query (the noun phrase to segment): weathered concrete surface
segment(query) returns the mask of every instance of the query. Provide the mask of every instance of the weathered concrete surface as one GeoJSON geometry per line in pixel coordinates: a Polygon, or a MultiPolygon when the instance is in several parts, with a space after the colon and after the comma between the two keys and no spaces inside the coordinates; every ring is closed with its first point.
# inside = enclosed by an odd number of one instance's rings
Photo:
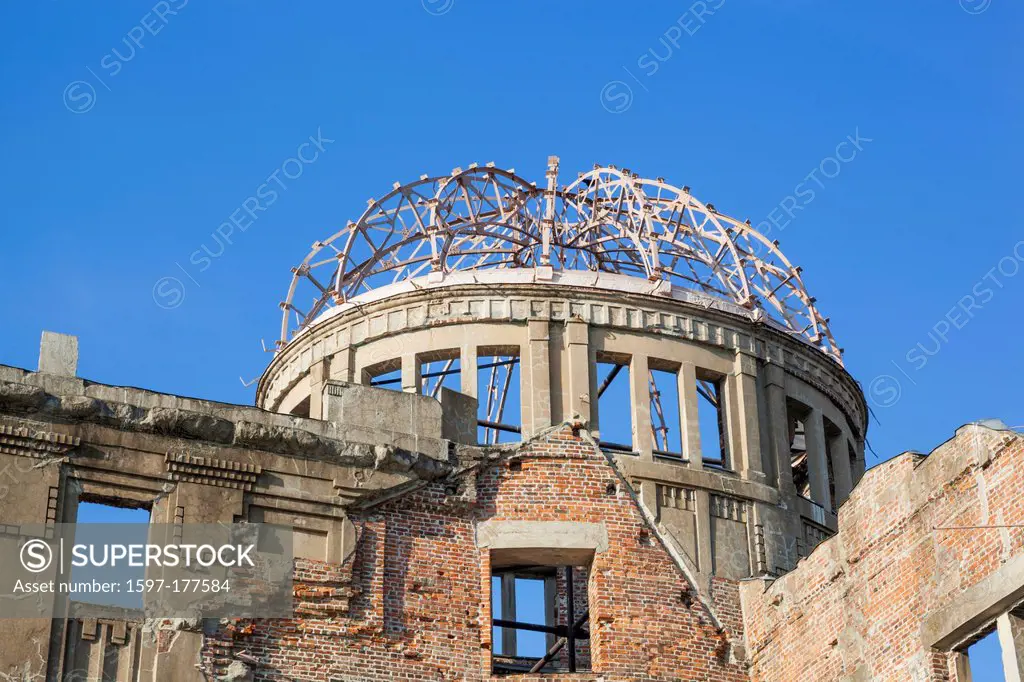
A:
{"type": "Polygon", "coordinates": [[[442,437],[454,443],[467,444],[476,444],[478,427],[478,401],[476,397],[468,395],[442,387],[439,396],[442,412],[442,437]]]}
{"type": "Polygon", "coordinates": [[[606,551],[608,547],[608,533],[604,523],[594,523],[558,521],[487,520],[476,525],[476,546],[490,550],[492,566],[543,564],[558,566],[573,566],[588,565],[595,554],[606,551]]]}
{"type": "Polygon", "coordinates": [[[1024,435],[1010,430],[974,424],[959,429],[955,437],[926,456],[906,454],[872,468],[839,511],[839,534],[823,542],[793,571],[775,581],[751,580],[744,583],[741,592],[752,679],[765,682],[800,680],[876,680],[945,682],[956,679],[959,651],[1024,598],[1024,506],[1020,492],[1024,487],[1024,435]]]}
{"type": "Polygon", "coordinates": [[[78,339],[74,336],[47,331],[43,331],[40,348],[39,371],[63,376],[72,377],[76,376],[78,357],[78,339]]]}
{"type": "MultiPolygon", "coordinates": [[[[324,459],[355,465],[372,465],[396,457],[402,469],[441,473],[448,460],[448,444],[441,437],[441,406],[427,397],[422,399],[433,403],[436,414],[425,420],[411,421],[385,429],[372,424],[331,422],[271,413],[261,409],[156,393],[139,389],[108,386],[79,379],[49,376],[0,365],[0,413],[47,422],[92,424],[122,431],[146,433],[265,451],[289,456],[324,459]],[[420,430],[402,431],[399,426],[420,430]]],[[[407,401],[419,403],[418,396],[409,396],[407,401]]],[[[389,391],[381,391],[397,397],[402,395],[389,391]]]]}
{"type": "MultiPolygon", "coordinates": [[[[300,539],[295,545],[297,568],[328,586],[298,596],[296,611],[344,615],[352,592],[350,567],[357,540],[346,508],[369,494],[414,482],[445,477],[457,466],[456,454],[443,437],[439,402],[416,395],[387,393],[397,399],[393,414],[416,409],[430,417],[401,424],[345,424],[276,414],[257,409],[99,384],[55,373],[34,373],[0,365],[0,523],[13,525],[74,522],[80,502],[95,501],[148,509],[153,523],[230,523],[240,520],[291,525],[300,539]]],[[[0,679],[91,679],[200,681],[214,679],[212,664],[201,657],[204,635],[200,629],[159,622],[79,618],[73,615],[55,620],[6,620],[0,623],[0,679]]],[[[227,679],[244,679],[252,673],[238,661],[217,672],[227,679]]]]}

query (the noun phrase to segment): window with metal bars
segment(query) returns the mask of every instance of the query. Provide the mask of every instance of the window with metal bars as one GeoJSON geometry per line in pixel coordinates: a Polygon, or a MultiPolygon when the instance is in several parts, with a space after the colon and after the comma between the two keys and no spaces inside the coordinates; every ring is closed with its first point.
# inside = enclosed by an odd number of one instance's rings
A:
{"type": "Polygon", "coordinates": [[[492,348],[482,347],[478,349],[477,372],[478,402],[478,443],[483,444],[493,444],[520,441],[522,432],[520,398],[520,359],[517,348],[492,348]]]}
{"type": "Polygon", "coordinates": [[[635,449],[632,427],[632,406],[630,380],[630,356],[608,355],[597,357],[597,397],[599,422],[600,446],[608,451],[634,453],[635,449]]]}
{"type": "Polygon", "coordinates": [[[651,358],[649,364],[651,368],[649,372],[650,413],[654,455],[678,459],[684,458],[682,443],[679,386],[679,369],[675,368],[655,369],[659,362],[651,358]]]}
{"type": "Polygon", "coordinates": [[[589,623],[589,610],[587,602],[587,587],[589,572],[587,567],[525,565],[494,569],[491,582],[492,641],[492,667],[495,674],[578,672],[590,670],[589,623]]]}
{"type": "Polygon", "coordinates": [[[420,393],[438,399],[441,391],[442,387],[458,392],[462,391],[461,382],[461,369],[460,354],[458,349],[443,351],[436,351],[418,356],[418,360],[420,364],[420,393]]]}
{"type": "Polygon", "coordinates": [[[397,358],[366,367],[363,371],[363,383],[372,386],[391,390],[402,391],[401,364],[401,360],[397,358]]]}

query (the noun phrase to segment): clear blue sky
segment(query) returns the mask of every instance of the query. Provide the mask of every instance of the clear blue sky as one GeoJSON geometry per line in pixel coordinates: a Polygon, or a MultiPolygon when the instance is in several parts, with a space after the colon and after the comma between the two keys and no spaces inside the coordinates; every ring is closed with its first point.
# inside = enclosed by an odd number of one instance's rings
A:
{"type": "Polygon", "coordinates": [[[1024,405],[1019,398],[1024,272],[1012,249],[1024,236],[1019,194],[1022,108],[1020,35],[1024,5],[980,0],[957,0],[859,3],[848,9],[808,1],[725,3],[701,24],[687,6],[525,3],[516,11],[490,3],[422,4],[190,3],[171,15],[149,4],[16,3],[2,8],[5,93],[0,103],[3,182],[0,361],[34,368],[42,328],[80,335],[83,377],[247,404],[255,394],[238,381],[258,376],[268,359],[259,342],[274,340],[290,271],[314,242],[360,214],[368,198],[420,175],[491,160],[541,180],[547,155],[559,154],[565,178],[600,161],[691,186],[699,198],[756,223],[775,217],[774,233],[833,323],[851,371],[877,399],[869,440],[883,459],[906,449],[930,450],[964,422],[993,416],[1024,425],[1024,405]],[[282,188],[274,202],[215,259],[190,263],[195,251],[221,249],[211,234],[316,131],[335,141],[282,188]],[[177,277],[184,286],[182,305],[167,311],[154,303],[154,287],[162,277],[177,277]],[[828,162],[838,144],[857,132],[873,141],[839,150],[849,162],[828,162]],[[804,190],[790,221],[780,204],[804,190]]]}
{"type": "Polygon", "coordinates": [[[883,459],[909,449],[929,451],[965,422],[991,416],[1022,426],[1024,255],[1020,183],[1024,5],[1006,0],[925,0],[824,3],[807,0],[707,0],[715,15],[696,18],[683,3],[523,2],[288,3],[188,2],[69,3],[50,1],[5,4],[0,12],[5,85],[0,107],[3,249],[0,254],[0,362],[33,368],[42,328],[80,336],[82,377],[246,404],[255,394],[238,381],[257,377],[268,360],[259,343],[274,340],[290,272],[312,243],[339,228],[395,182],[488,160],[541,180],[547,155],[559,154],[565,179],[597,163],[620,165],[683,185],[727,213],[761,223],[804,183],[816,193],[774,231],[833,324],[850,370],[877,399],[869,439],[883,459]],[[332,141],[248,228],[203,270],[189,261],[223,222],[317,130],[332,141]],[[171,311],[155,305],[153,288],[163,276],[182,280],[185,300],[171,311]],[[858,134],[867,139],[850,161],[828,162],[840,142],[858,134]]]}

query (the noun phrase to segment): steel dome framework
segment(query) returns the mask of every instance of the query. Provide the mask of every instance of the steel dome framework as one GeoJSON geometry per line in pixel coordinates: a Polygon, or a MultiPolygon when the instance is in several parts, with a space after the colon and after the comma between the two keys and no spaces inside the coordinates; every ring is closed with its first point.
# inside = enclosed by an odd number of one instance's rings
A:
{"type": "Polygon", "coordinates": [[[325,240],[316,243],[294,272],[285,302],[278,350],[329,308],[352,300],[362,293],[386,285],[440,273],[506,268],[542,268],[612,272],[658,280],[733,302],[751,311],[752,318],[769,317],[841,364],[842,352],[801,279],[801,269],[792,265],[774,242],[745,222],[737,220],[694,198],[688,187],[678,188],[661,179],[643,179],[626,169],[597,166],[566,186],[558,187],[558,158],[550,157],[544,188],[494,164],[456,169],[448,176],[422,178],[409,184],[398,184],[380,199],[371,199],[361,217],[325,240]]]}

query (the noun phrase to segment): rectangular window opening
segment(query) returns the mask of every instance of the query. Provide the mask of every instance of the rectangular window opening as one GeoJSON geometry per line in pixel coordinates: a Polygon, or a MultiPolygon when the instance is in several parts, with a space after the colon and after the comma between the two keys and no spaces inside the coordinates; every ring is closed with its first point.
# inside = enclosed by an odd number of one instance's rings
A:
{"type": "Polygon", "coordinates": [[[996,628],[993,627],[985,631],[964,649],[961,653],[960,669],[958,670],[960,682],[998,682],[1006,680],[1002,659],[1001,647],[996,628]]]}
{"type": "Polygon", "coordinates": [[[837,512],[838,504],[836,494],[833,456],[838,453],[833,453],[833,443],[837,442],[841,435],[841,430],[836,426],[826,419],[824,419],[825,444],[827,468],[829,492],[831,509],[833,513],[837,512]]]}
{"type": "Polygon", "coordinates": [[[420,393],[440,400],[441,387],[461,393],[461,368],[459,350],[453,350],[432,352],[419,356],[418,361],[420,365],[420,393]]]}
{"type": "MultiPolygon", "coordinates": [[[[136,501],[113,499],[87,498],[79,502],[77,509],[74,544],[93,545],[96,561],[102,560],[104,551],[110,552],[111,543],[128,545],[148,543],[151,510],[136,501]]],[[[145,579],[145,566],[132,567],[121,562],[117,568],[95,566],[90,563],[82,566],[72,565],[69,581],[73,589],[69,597],[74,602],[139,610],[143,609],[143,596],[141,592],[103,592],[92,590],[93,585],[117,581],[121,583],[145,579]]]]}
{"type": "Polygon", "coordinates": [[[493,570],[491,583],[492,629],[492,657],[493,673],[500,674],[551,673],[588,671],[590,667],[589,628],[589,612],[587,597],[589,569],[585,567],[518,566],[493,570]]]}
{"type": "Polygon", "coordinates": [[[729,467],[729,456],[727,440],[727,424],[724,397],[724,377],[697,372],[696,388],[698,399],[697,409],[703,465],[724,469],[729,467]]]}
{"type": "Polygon", "coordinates": [[[597,371],[597,402],[599,422],[600,446],[605,450],[631,453],[635,452],[633,435],[629,356],[598,356],[596,365],[597,371]]]}
{"type": "Polygon", "coordinates": [[[650,359],[651,366],[649,381],[651,423],[654,455],[679,459],[683,458],[679,389],[679,376],[678,369],[656,369],[654,360],[650,359]]]}
{"type": "Polygon", "coordinates": [[[477,370],[478,418],[478,442],[484,445],[515,442],[520,441],[522,431],[520,381],[520,360],[518,347],[505,347],[495,348],[479,347],[478,351],[477,370]]]}
{"type": "Polygon", "coordinates": [[[376,364],[366,368],[363,372],[363,383],[375,387],[398,391],[402,391],[401,364],[401,358],[397,358],[376,364]]]}
{"type": "Polygon", "coordinates": [[[811,484],[808,454],[807,450],[805,421],[809,413],[809,408],[791,399],[787,399],[786,406],[787,411],[788,437],[790,452],[790,461],[794,485],[797,494],[807,499],[811,500],[811,484]]]}

